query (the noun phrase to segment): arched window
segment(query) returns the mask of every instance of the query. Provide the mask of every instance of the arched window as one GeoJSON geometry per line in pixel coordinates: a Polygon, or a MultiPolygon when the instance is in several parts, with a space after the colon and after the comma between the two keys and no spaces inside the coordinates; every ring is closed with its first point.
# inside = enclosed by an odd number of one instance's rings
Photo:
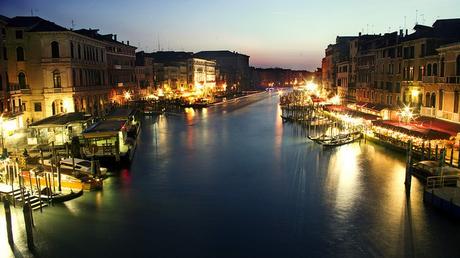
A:
{"type": "Polygon", "coordinates": [[[20,89],[26,89],[27,87],[25,74],[22,72],[21,71],[18,75],[18,81],[20,89]]]}
{"type": "Polygon", "coordinates": [[[436,104],[436,94],[433,92],[431,95],[431,99],[430,104],[432,108],[434,108],[436,104]]]}
{"type": "Polygon", "coordinates": [[[454,106],[453,111],[454,113],[458,113],[459,109],[459,91],[455,91],[454,94],[454,106]]]}
{"type": "Polygon", "coordinates": [[[444,77],[444,68],[445,70],[444,66],[445,66],[444,62],[444,58],[441,59],[440,72],[440,76],[443,77],[444,77]]]}
{"type": "Polygon", "coordinates": [[[427,76],[431,76],[431,64],[428,64],[427,67],[427,76]]]}
{"type": "Polygon", "coordinates": [[[456,76],[460,76],[460,55],[458,55],[456,61],[456,76]]]}
{"type": "Polygon", "coordinates": [[[437,76],[438,74],[438,65],[439,64],[435,63],[433,65],[433,69],[432,67],[433,71],[432,72],[433,76],[437,76]]]}
{"type": "Polygon", "coordinates": [[[443,109],[443,90],[441,90],[443,89],[439,90],[439,100],[438,109],[441,110],[443,109]]]}
{"type": "Polygon", "coordinates": [[[425,105],[426,107],[430,107],[430,99],[431,97],[429,92],[427,92],[425,98],[425,103],[426,101],[425,105]]]}
{"type": "Polygon", "coordinates": [[[52,59],[53,58],[59,58],[60,54],[59,53],[59,43],[55,41],[54,40],[51,44],[52,59]]]}
{"type": "Polygon", "coordinates": [[[24,51],[22,47],[17,47],[16,51],[17,57],[17,61],[24,61],[24,51]]]}
{"type": "Polygon", "coordinates": [[[56,71],[53,72],[53,80],[54,88],[61,88],[61,79],[60,72],[56,70],[56,71]]]}

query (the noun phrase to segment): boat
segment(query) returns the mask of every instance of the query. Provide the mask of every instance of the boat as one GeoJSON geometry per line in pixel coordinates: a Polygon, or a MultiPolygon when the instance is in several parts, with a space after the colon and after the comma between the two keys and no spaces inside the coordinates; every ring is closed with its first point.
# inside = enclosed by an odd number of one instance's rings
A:
{"type": "Polygon", "coordinates": [[[329,140],[318,140],[319,143],[325,147],[334,147],[343,145],[354,142],[356,140],[361,138],[361,133],[350,133],[348,134],[341,134],[336,136],[329,140]]]}
{"type": "Polygon", "coordinates": [[[313,137],[309,135],[308,134],[307,138],[315,142],[328,141],[332,140],[333,138],[328,135],[324,134],[322,135],[321,135],[317,137],[313,137]]]}
{"type": "Polygon", "coordinates": [[[55,203],[60,203],[74,199],[79,197],[83,195],[83,189],[80,190],[76,192],[72,191],[69,191],[71,192],[65,194],[61,193],[57,193],[50,195],[48,195],[46,194],[47,188],[46,188],[42,190],[42,193],[33,195],[37,197],[38,197],[44,201],[49,201],[55,203]]]}
{"type": "MultiPolygon", "coordinates": [[[[72,158],[67,158],[65,159],[61,159],[60,162],[60,172],[64,174],[73,175],[74,170],[73,169],[73,164],[75,164],[75,176],[80,177],[86,175],[95,175],[95,174],[91,169],[91,161],[86,160],[82,159],[74,158],[74,161],[72,161],[72,158]]],[[[46,169],[51,169],[51,164],[52,160],[51,159],[47,159],[43,161],[43,162],[46,169]]],[[[107,172],[107,168],[103,167],[99,167],[99,172],[101,176],[106,176],[107,172]]],[[[53,165],[55,165],[54,162],[53,165]]]]}
{"type": "MultiPolygon", "coordinates": [[[[426,178],[433,176],[447,176],[460,175],[460,170],[459,168],[455,168],[447,165],[441,166],[439,161],[428,160],[425,160],[414,163],[412,166],[412,174],[422,180],[426,180],[426,178]]],[[[456,185],[456,180],[455,183],[456,185]]]]}

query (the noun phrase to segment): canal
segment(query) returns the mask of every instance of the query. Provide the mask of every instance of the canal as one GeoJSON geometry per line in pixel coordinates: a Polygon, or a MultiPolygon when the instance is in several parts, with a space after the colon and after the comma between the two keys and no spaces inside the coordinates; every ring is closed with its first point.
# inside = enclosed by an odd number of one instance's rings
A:
{"type": "MultiPolygon", "coordinates": [[[[298,126],[282,123],[276,95],[268,93],[201,110],[187,109],[185,115],[145,118],[134,161],[130,169],[123,169],[105,182],[103,191],[86,193],[81,198],[35,213],[37,252],[43,257],[297,257],[395,257],[408,256],[431,257],[435,256],[460,257],[460,224],[424,205],[422,199],[422,184],[414,178],[410,197],[406,196],[404,188],[405,157],[370,143],[359,142],[332,149],[324,149],[307,140],[298,126]]],[[[25,249],[24,239],[20,237],[17,243],[18,253],[25,249]]]]}

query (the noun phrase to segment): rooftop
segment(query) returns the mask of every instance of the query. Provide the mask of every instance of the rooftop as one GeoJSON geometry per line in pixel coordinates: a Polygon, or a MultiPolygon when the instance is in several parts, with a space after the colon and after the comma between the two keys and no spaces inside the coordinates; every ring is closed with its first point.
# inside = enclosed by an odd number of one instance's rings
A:
{"type": "Polygon", "coordinates": [[[70,113],[62,113],[54,116],[48,117],[30,124],[30,127],[54,127],[63,126],[67,125],[71,123],[82,122],[87,121],[90,117],[90,115],[88,115],[82,112],[74,112],[70,113]]]}

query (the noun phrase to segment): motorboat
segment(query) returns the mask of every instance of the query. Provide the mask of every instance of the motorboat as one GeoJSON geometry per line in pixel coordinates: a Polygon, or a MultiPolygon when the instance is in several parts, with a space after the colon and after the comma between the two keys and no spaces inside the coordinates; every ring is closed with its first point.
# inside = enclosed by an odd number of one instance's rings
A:
{"type": "MultiPolygon", "coordinates": [[[[76,174],[90,175],[94,175],[95,174],[91,169],[91,161],[86,160],[77,158],[74,158],[75,170],[76,174]]],[[[67,158],[65,159],[61,159],[60,161],[60,165],[61,173],[71,175],[73,174],[73,163],[72,158],[67,158]]],[[[51,159],[48,159],[43,161],[45,168],[50,169],[51,167],[51,159]]],[[[107,173],[107,168],[103,167],[99,167],[101,176],[105,176],[107,173]]]]}

